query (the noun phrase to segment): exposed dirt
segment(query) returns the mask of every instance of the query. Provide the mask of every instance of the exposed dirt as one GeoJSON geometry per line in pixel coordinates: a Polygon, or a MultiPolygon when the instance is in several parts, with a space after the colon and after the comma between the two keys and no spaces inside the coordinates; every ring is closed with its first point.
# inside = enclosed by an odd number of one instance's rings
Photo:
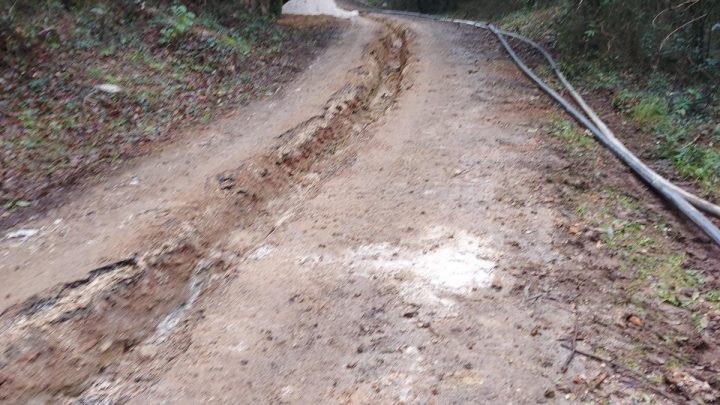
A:
{"type": "MultiPolygon", "coordinates": [[[[717,292],[720,288],[717,271],[720,267],[720,249],[692,224],[655,194],[640,180],[628,174],[628,169],[606,150],[596,147],[581,151],[555,140],[555,151],[565,158],[566,166],[561,170],[548,173],[548,183],[552,184],[564,206],[565,224],[569,243],[562,248],[576,263],[553,272],[535,275],[550,280],[564,291],[564,299],[570,301],[583,300],[577,308],[585,328],[584,346],[617,359],[620,364],[638,372],[660,386],[667,383],[672,400],[679,403],[695,398],[712,404],[718,400],[720,360],[720,336],[717,292]],[[701,388],[708,382],[707,394],[681,388],[672,376],[676,372],[693,375],[700,379],[693,384],[701,388]],[[622,234],[616,237],[611,236],[614,229],[622,234]],[[621,241],[613,247],[614,239],[621,241]],[[638,230],[626,231],[631,226],[638,230]]],[[[606,112],[608,121],[621,127],[618,117],[606,112]]],[[[630,148],[642,150],[637,141],[629,141],[630,148]]],[[[601,394],[609,396],[614,389],[608,389],[601,394]]]]}
{"type": "Polygon", "coordinates": [[[649,302],[646,313],[627,306],[629,282],[620,269],[623,258],[599,242],[589,218],[578,218],[576,204],[590,198],[582,192],[607,184],[633,192],[669,219],[667,226],[687,239],[667,241],[669,248],[685,249],[708,266],[717,266],[718,250],[708,245],[683,245],[695,235],[601,149],[590,161],[549,136],[545,128],[559,112],[514,67],[492,39],[471,28],[407,19],[364,16],[352,19],[340,39],[299,78],[273,98],[253,103],[230,117],[91,189],[76,201],[22,227],[41,230],[35,235],[1,242],[4,310],[0,323],[0,399],[5,402],[150,403],[573,403],[604,399],[614,403],[712,401],[716,391],[717,331],[713,322],[705,336],[666,340],[694,330],[689,315],[649,302]],[[601,362],[578,353],[572,359],[563,345],[607,358],[601,362]],[[684,362],[669,361],[679,347],[684,362]],[[89,269],[121,259],[86,276],[89,269]]]}
{"type": "Polygon", "coordinates": [[[138,261],[129,260],[93,271],[87,279],[65,284],[56,291],[46,292],[4,312],[3,342],[2,399],[15,403],[47,398],[74,397],[86,390],[98,372],[117,362],[119,357],[148,338],[147,345],[164,343],[165,337],[207,286],[210,270],[228,261],[224,247],[228,231],[243,230],[245,240],[232,239],[234,246],[230,258],[243,253],[256,242],[252,239],[265,237],[277,226],[265,212],[292,208],[292,197],[282,202],[273,202],[297,187],[312,189],[318,181],[332,172],[332,161],[323,158],[332,155],[365,126],[386,110],[398,92],[401,74],[406,62],[406,38],[403,29],[389,26],[384,34],[363,52],[360,65],[347,77],[348,84],[335,93],[319,115],[281,135],[278,144],[271,153],[252,158],[233,170],[216,175],[218,194],[183,206],[176,212],[178,224],[152,234],[145,239],[149,245],[167,239],[161,248],[142,255],[138,261]],[[304,176],[311,170],[318,170],[317,178],[304,176]],[[258,227],[254,234],[245,231],[248,226],[258,227]]]}
{"type": "MultiPolygon", "coordinates": [[[[10,230],[27,229],[39,230],[31,238],[0,239],[0,271],[7,282],[0,290],[0,307],[7,308],[11,303],[23,301],[44,288],[83,277],[88,270],[130,257],[145,250],[138,247],[146,234],[170,225],[175,221],[171,214],[192,200],[201,201],[217,192],[217,176],[226,170],[233,170],[242,162],[266,151],[276,145],[276,137],[321,112],[326,101],[347,82],[347,72],[357,64],[357,59],[339,59],[345,53],[359,57],[373,30],[365,24],[357,23],[355,29],[346,31],[333,49],[314,61],[301,76],[272,97],[266,97],[203,128],[193,128],[173,136],[177,141],[146,158],[133,161],[117,173],[97,183],[87,186],[70,195],[71,202],[46,212],[42,217],[22,223],[10,230]],[[21,271],[29,267],[34,271],[21,271]]],[[[290,17],[292,24],[307,24],[306,17],[290,17]]]]}

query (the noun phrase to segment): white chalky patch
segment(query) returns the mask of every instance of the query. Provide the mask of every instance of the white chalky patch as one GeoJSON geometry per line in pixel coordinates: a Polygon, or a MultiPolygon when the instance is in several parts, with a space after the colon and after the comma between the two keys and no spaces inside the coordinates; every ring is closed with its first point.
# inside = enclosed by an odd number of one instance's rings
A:
{"type": "Polygon", "coordinates": [[[348,11],[338,8],[334,0],[291,0],[283,6],[282,11],[283,14],[316,15],[327,15],[342,18],[351,18],[359,15],[358,10],[348,11]]]}
{"type": "Polygon", "coordinates": [[[476,253],[469,251],[464,251],[455,246],[447,246],[420,257],[414,269],[418,274],[437,286],[452,290],[466,290],[471,287],[488,287],[491,281],[490,277],[495,264],[494,262],[480,258],[476,253]]]}
{"type": "Polygon", "coordinates": [[[251,260],[260,260],[268,256],[274,251],[274,247],[271,245],[266,244],[259,247],[254,251],[250,254],[248,255],[248,259],[251,260]]]}
{"type": "Polygon", "coordinates": [[[243,353],[248,349],[247,345],[243,342],[239,342],[236,344],[231,346],[230,349],[233,352],[239,353],[243,353]]]}
{"type": "Polygon", "coordinates": [[[95,89],[111,94],[115,94],[123,91],[122,87],[121,87],[117,85],[106,83],[107,84],[102,84],[94,86],[95,89]]]}
{"type": "Polygon", "coordinates": [[[493,256],[491,251],[483,246],[484,242],[480,239],[463,231],[451,233],[441,230],[433,229],[423,241],[423,245],[428,245],[427,250],[408,250],[386,243],[373,244],[361,246],[351,252],[350,257],[355,267],[359,264],[370,265],[378,269],[391,270],[408,270],[420,277],[428,283],[437,288],[456,293],[469,293],[474,288],[487,288],[491,282],[495,262],[489,258],[493,256]]]}

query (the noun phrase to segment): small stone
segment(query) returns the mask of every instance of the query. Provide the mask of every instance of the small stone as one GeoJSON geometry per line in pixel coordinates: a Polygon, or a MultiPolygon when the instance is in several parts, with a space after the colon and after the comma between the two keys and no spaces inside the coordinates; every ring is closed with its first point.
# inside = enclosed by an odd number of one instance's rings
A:
{"type": "Polygon", "coordinates": [[[629,315],[626,319],[628,323],[638,328],[642,328],[644,323],[643,323],[642,319],[637,316],[633,314],[629,315]]]}
{"type": "Polygon", "coordinates": [[[102,84],[94,86],[95,89],[103,92],[111,94],[115,94],[123,91],[123,88],[117,85],[108,83],[104,83],[106,84],[102,84]]]}
{"type": "Polygon", "coordinates": [[[140,357],[145,360],[148,360],[153,358],[157,356],[158,350],[157,346],[147,344],[149,345],[143,345],[138,347],[137,352],[140,357]]]}
{"type": "Polygon", "coordinates": [[[222,190],[228,190],[232,189],[235,185],[235,180],[233,177],[229,176],[218,176],[217,181],[218,179],[219,187],[222,190]]]}
{"type": "Polygon", "coordinates": [[[583,229],[583,228],[582,224],[577,223],[579,224],[574,224],[569,227],[568,232],[573,235],[577,235],[581,233],[583,229]]]}
{"type": "Polygon", "coordinates": [[[406,318],[413,318],[418,315],[418,308],[414,307],[411,307],[402,312],[402,316],[406,318]]]}
{"type": "Polygon", "coordinates": [[[502,278],[498,275],[496,275],[493,279],[491,284],[491,288],[496,290],[499,291],[502,289],[502,278]]]}
{"type": "Polygon", "coordinates": [[[20,229],[18,230],[9,232],[4,236],[8,239],[12,239],[19,238],[25,240],[26,240],[38,234],[41,231],[38,229],[20,229]]]}

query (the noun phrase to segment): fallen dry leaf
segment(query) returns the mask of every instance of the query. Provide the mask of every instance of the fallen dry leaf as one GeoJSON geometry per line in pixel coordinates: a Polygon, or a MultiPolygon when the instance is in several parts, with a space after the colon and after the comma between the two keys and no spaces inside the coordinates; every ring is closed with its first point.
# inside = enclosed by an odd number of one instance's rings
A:
{"type": "Polygon", "coordinates": [[[594,389],[595,389],[599,388],[602,383],[606,380],[609,375],[607,371],[603,371],[593,378],[592,383],[594,389]]]}
{"type": "Polygon", "coordinates": [[[634,315],[629,315],[626,319],[628,323],[638,328],[642,328],[644,324],[644,323],[641,318],[633,314],[634,315]]]}

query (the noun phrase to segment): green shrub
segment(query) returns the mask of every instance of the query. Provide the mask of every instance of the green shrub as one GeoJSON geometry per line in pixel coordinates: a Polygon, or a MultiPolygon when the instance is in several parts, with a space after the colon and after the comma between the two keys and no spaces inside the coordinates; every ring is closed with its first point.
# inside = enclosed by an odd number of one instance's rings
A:
{"type": "Polygon", "coordinates": [[[270,0],[269,9],[270,14],[273,16],[279,16],[282,12],[283,1],[281,0],[270,0]]]}
{"type": "Polygon", "coordinates": [[[597,60],[614,67],[631,68],[638,72],[645,72],[655,70],[671,73],[690,81],[720,82],[720,0],[673,1],[669,0],[444,0],[440,1],[422,0],[388,0],[388,6],[429,13],[456,13],[471,18],[497,20],[515,13],[514,20],[522,19],[521,11],[552,9],[558,11],[549,19],[535,19],[535,25],[551,24],[556,34],[555,45],[567,55],[573,55],[579,59],[597,60]]]}
{"type": "Polygon", "coordinates": [[[713,34],[713,27],[720,19],[720,1],[703,0],[681,4],[662,0],[565,0],[565,13],[558,22],[558,45],[569,52],[582,54],[594,58],[601,58],[614,65],[639,69],[658,69],[693,79],[707,79],[708,75],[719,78],[715,66],[720,55],[720,44],[717,33],[713,34]]]}
{"type": "Polygon", "coordinates": [[[163,19],[163,27],[160,32],[161,35],[160,40],[160,44],[167,44],[172,42],[183,35],[191,29],[194,24],[196,16],[193,12],[189,11],[184,5],[174,5],[170,7],[170,15],[163,19]]]}
{"type": "Polygon", "coordinates": [[[673,162],[682,176],[695,179],[699,182],[703,189],[710,193],[717,192],[717,188],[720,183],[720,152],[712,149],[694,144],[687,144],[676,151],[673,157],[673,162]]]}

